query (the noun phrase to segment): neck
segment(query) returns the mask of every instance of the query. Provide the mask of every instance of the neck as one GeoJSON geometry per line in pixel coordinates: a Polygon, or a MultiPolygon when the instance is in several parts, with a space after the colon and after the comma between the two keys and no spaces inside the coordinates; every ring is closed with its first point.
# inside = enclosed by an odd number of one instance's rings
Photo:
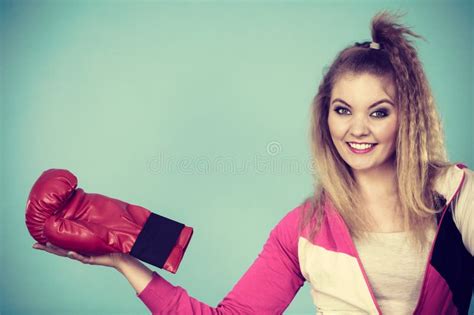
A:
{"type": "Polygon", "coordinates": [[[358,171],[360,170],[353,170],[354,176],[364,199],[370,203],[379,203],[388,199],[397,198],[397,191],[396,168],[394,162],[389,162],[373,169],[358,171]]]}

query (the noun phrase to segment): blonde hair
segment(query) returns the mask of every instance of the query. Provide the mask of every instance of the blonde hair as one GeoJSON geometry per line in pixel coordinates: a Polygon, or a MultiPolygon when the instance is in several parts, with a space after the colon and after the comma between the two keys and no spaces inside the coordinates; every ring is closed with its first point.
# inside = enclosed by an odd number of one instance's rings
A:
{"type": "Polygon", "coordinates": [[[365,208],[350,166],[342,159],[332,141],[328,126],[328,115],[331,92],[336,81],[343,75],[368,73],[383,79],[391,79],[396,90],[395,102],[398,109],[399,123],[395,155],[397,188],[400,205],[399,215],[402,217],[404,229],[409,232],[409,241],[421,248],[426,241],[426,229],[433,219],[433,215],[439,212],[444,204],[441,196],[433,190],[434,180],[453,164],[447,161],[442,126],[427,79],[416,51],[407,36],[425,39],[395,21],[402,15],[393,14],[383,11],[374,16],[371,22],[372,41],[381,44],[381,49],[371,49],[368,42],[351,45],[342,50],[324,75],[312,104],[310,135],[311,139],[315,181],[314,194],[303,202],[310,207],[304,207],[303,218],[300,222],[300,231],[309,225],[310,239],[317,233],[324,218],[324,205],[328,197],[343,218],[353,238],[370,237],[367,233],[374,224],[373,218],[365,208]]]}

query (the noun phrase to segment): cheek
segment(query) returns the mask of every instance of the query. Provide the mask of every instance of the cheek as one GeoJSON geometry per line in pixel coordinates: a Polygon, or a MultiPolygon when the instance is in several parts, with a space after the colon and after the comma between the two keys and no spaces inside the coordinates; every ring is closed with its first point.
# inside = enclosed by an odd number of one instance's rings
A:
{"type": "Polygon", "coordinates": [[[398,125],[396,119],[389,121],[384,125],[383,126],[379,126],[378,131],[378,137],[380,141],[389,143],[391,142],[395,142],[397,137],[398,129],[398,125]]]}
{"type": "Polygon", "coordinates": [[[344,128],[344,124],[339,123],[341,122],[337,122],[337,119],[334,119],[333,115],[329,115],[328,120],[328,125],[330,134],[333,139],[338,139],[342,138],[345,133],[344,128]]]}

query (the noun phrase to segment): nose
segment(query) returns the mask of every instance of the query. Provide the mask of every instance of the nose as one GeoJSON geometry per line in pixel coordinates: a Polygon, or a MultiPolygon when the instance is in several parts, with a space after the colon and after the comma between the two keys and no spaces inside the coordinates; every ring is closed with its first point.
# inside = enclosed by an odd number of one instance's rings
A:
{"type": "Polygon", "coordinates": [[[355,115],[351,122],[350,131],[351,136],[358,138],[360,138],[366,136],[370,134],[370,130],[368,127],[367,121],[365,117],[355,117],[355,115]]]}

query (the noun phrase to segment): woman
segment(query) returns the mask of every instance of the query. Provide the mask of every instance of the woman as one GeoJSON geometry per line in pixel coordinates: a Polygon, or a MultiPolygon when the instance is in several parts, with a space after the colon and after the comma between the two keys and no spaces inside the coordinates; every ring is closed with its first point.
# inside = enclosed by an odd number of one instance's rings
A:
{"type": "Polygon", "coordinates": [[[115,267],[126,277],[135,289],[138,296],[154,314],[280,314],[285,310],[305,281],[311,283],[311,294],[319,314],[467,314],[471,297],[472,261],[474,250],[474,218],[472,214],[474,173],[461,164],[449,163],[446,158],[442,130],[430,89],[416,51],[406,36],[421,37],[396,22],[396,17],[384,11],[372,19],[372,42],[357,43],[344,49],[337,57],[324,76],[312,106],[311,136],[317,185],[313,196],[291,211],[273,228],[260,254],[249,269],[217,307],[211,307],[189,296],[183,288],[173,285],[132,257],[120,254],[88,257],[52,246],[45,247],[35,243],[35,248],[79,260],[84,263],[115,267]]]}

